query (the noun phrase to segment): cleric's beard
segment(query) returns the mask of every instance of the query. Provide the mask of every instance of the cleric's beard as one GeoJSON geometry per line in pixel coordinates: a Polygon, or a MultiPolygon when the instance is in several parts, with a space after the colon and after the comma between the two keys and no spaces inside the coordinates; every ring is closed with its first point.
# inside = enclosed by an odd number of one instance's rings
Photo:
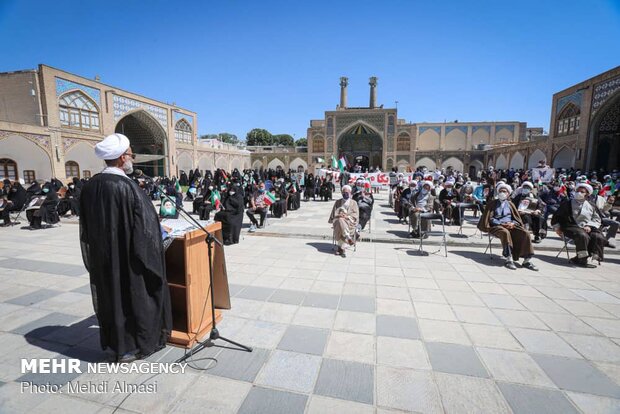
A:
{"type": "Polygon", "coordinates": [[[123,165],[122,168],[125,173],[126,174],[128,175],[132,173],[133,171],[133,164],[131,160],[127,160],[123,165]]]}

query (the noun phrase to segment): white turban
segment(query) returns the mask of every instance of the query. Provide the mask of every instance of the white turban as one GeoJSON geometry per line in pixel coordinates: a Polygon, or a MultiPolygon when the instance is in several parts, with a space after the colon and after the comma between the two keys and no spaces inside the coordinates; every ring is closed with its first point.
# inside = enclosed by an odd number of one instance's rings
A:
{"type": "Polygon", "coordinates": [[[122,134],[116,133],[106,137],[105,139],[98,143],[95,147],[95,153],[97,158],[105,160],[113,160],[118,158],[125,153],[130,146],[129,138],[122,134]]]}
{"type": "Polygon", "coordinates": [[[576,189],[577,190],[580,188],[585,188],[588,192],[588,194],[592,194],[593,193],[593,189],[592,186],[586,183],[582,182],[577,184],[576,189]]]}
{"type": "Polygon", "coordinates": [[[529,187],[531,189],[535,188],[534,187],[532,183],[528,181],[524,181],[522,184],[522,187],[529,187]]]}
{"type": "Polygon", "coordinates": [[[341,190],[342,192],[347,191],[351,192],[352,190],[352,188],[348,185],[344,185],[341,190]]]}
{"type": "Polygon", "coordinates": [[[512,187],[509,185],[502,182],[496,188],[496,190],[499,194],[500,190],[505,189],[510,193],[512,192],[512,187]]]}
{"type": "Polygon", "coordinates": [[[444,186],[447,185],[452,185],[452,187],[455,183],[455,180],[453,178],[449,178],[445,181],[444,186]]]}

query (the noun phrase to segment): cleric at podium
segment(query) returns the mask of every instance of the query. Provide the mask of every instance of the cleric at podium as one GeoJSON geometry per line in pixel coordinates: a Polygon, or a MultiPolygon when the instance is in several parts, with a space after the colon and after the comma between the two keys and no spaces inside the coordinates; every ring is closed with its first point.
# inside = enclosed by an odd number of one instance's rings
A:
{"type": "Polygon", "coordinates": [[[159,220],[151,202],[142,190],[126,175],[132,172],[134,155],[131,150],[128,138],[121,134],[112,134],[96,145],[95,152],[98,158],[105,160],[107,167],[88,181],[83,187],[80,202],[80,237],[83,259],[90,276],[93,304],[100,328],[100,340],[102,348],[114,350],[117,362],[129,362],[146,356],[164,347],[170,334],[172,321],[169,291],[166,279],[164,256],[159,220]]]}

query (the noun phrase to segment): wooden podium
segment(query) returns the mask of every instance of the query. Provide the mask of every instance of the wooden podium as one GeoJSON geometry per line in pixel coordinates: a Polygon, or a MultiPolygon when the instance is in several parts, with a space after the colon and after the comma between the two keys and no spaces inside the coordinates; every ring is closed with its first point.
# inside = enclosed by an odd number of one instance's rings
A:
{"type": "MultiPolygon", "coordinates": [[[[192,346],[210,332],[213,324],[211,312],[211,301],[214,300],[216,309],[230,309],[230,298],[223,247],[214,242],[212,254],[214,277],[214,298],[211,299],[208,254],[208,246],[206,242],[206,235],[202,229],[194,229],[175,239],[166,251],[166,273],[170,292],[173,321],[173,329],[169,340],[171,344],[188,348],[192,346]]],[[[215,222],[206,227],[218,240],[222,240],[221,223],[215,222]]],[[[216,311],[216,321],[221,320],[221,312],[216,311]]]]}

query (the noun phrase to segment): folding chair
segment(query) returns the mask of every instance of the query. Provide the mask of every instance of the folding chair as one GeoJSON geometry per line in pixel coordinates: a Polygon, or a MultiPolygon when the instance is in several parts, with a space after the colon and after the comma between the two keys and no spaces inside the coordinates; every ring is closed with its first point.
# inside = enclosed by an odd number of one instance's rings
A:
{"type": "MultiPolygon", "coordinates": [[[[482,216],[482,212],[479,205],[475,203],[457,203],[456,208],[458,209],[459,215],[459,223],[460,221],[459,229],[457,233],[459,235],[463,235],[463,224],[465,220],[464,214],[464,210],[467,209],[475,209],[480,212],[482,216]]],[[[482,239],[482,235],[481,233],[481,237],[482,239]]]]}
{"type": "MultiPolygon", "coordinates": [[[[492,248],[492,241],[493,237],[491,233],[489,232],[487,233],[488,239],[488,243],[484,253],[485,255],[489,250],[489,257],[492,261],[493,257],[492,248]]],[[[481,232],[481,236],[482,238],[482,234],[481,232]]]]}
{"type": "MultiPolygon", "coordinates": [[[[441,251],[441,247],[443,246],[445,253],[445,257],[447,257],[447,240],[446,236],[445,225],[442,214],[432,213],[421,213],[418,222],[418,233],[420,237],[418,249],[419,252],[424,252],[423,245],[423,240],[424,240],[421,229],[421,224],[422,220],[433,220],[440,219],[442,224],[442,235],[443,241],[440,247],[437,251],[431,252],[433,254],[437,253],[441,251]]],[[[432,226],[431,228],[432,229],[424,233],[433,233],[432,226]]]]}
{"type": "MultiPolygon", "coordinates": [[[[332,245],[335,247],[337,245],[335,239],[334,231],[332,226],[332,245]]],[[[354,242],[353,246],[354,250],[352,251],[356,252],[356,248],[358,240],[357,237],[355,237],[353,238],[354,242]]],[[[334,248],[333,250],[335,250],[334,248]]]]}

